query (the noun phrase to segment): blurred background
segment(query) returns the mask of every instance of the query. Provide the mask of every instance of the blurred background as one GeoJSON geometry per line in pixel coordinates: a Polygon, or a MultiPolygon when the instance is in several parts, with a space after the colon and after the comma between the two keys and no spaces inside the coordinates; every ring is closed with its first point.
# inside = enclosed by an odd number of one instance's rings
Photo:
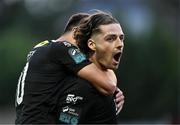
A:
{"type": "Polygon", "coordinates": [[[14,124],[15,115],[14,102],[16,87],[19,75],[25,63],[27,54],[31,48],[39,42],[48,39],[55,39],[60,36],[69,17],[73,14],[79,12],[86,12],[93,9],[98,9],[108,11],[110,11],[120,22],[125,34],[125,45],[124,52],[119,69],[116,72],[119,80],[118,85],[125,95],[125,103],[123,109],[118,117],[119,123],[124,124],[171,124],[180,123],[180,42],[180,0],[0,0],[0,71],[0,124],[9,123],[14,124]]]}

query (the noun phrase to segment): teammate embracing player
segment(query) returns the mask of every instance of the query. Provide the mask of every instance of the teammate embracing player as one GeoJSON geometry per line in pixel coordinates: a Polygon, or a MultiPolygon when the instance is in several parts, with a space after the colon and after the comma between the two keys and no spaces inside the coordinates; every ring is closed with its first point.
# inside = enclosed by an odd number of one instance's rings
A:
{"type": "MultiPolygon", "coordinates": [[[[16,124],[41,124],[45,123],[49,124],[52,123],[56,123],[56,116],[59,111],[57,111],[57,106],[59,106],[59,98],[66,92],[71,89],[73,89],[73,85],[66,83],[67,76],[71,75],[75,76],[79,76],[87,80],[100,92],[105,95],[112,95],[116,91],[118,92],[116,100],[118,106],[116,107],[121,109],[124,102],[124,97],[121,91],[116,88],[117,81],[114,72],[110,70],[105,71],[100,69],[93,63],[89,61],[86,57],[76,46],[73,41],[72,29],[70,30],[66,30],[60,39],[56,40],[49,40],[42,42],[34,47],[30,52],[27,57],[27,62],[20,76],[17,87],[16,98],[16,124]]],[[[80,20],[85,16],[82,13],[83,16],[76,19],[70,23],[71,19],[66,27],[70,27],[72,28],[78,25],[80,20]]],[[[89,16],[88,13],[86,16],[89,16]]]]}

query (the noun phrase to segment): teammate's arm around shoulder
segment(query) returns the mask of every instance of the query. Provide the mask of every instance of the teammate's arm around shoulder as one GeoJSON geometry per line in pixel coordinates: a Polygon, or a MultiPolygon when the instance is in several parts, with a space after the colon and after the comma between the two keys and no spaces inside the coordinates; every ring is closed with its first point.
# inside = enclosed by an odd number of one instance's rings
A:
{"type": "Polygon", "coordinates": [[[113,70],[109,70],[105,71],[101,70],[98,68],[97,67],[94,63],[92,63],[88,65],[81,69],[78,73],[79,76],[91,82],[91,85],[92,83],[94,87],[95,86],[97,90],[98,90],[102,93],[106,95],[111,95],[115,92],[117,83],[117,79],[115,74],[113,70]]]}
{"type": "Polygon", "coordinates": [[[51,60],[56,63],[63,64],[68,70],[73,72],[73,73],[78,75],[80,77],[89,81],[92,85],[96,87],[96,89],[100,91],[102,94],[107,95],[113,94],[116,89],[116,84],[117,82],[116,77],[113,71],[111,70],[103,71],[98,68],[97,67],[94,63],[89,62],[89,61],[82,52],[80,52],[78,48],[70,43],[68,42],[57,42],[53,44],[51,51],[51,60]]]}

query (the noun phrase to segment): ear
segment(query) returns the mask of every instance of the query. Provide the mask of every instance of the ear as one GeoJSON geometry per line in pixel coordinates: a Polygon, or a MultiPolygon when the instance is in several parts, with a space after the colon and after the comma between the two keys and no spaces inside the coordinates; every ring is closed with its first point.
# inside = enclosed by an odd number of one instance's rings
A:
{"type": "Polygon", "coordinates": [[[77,27],[73,27],[72,30],[74,33],[77,29],[77,27]]]}
{"type": "Polygon", "coordinates": [[[96,49],[96,45],[94,41],[95,40],[89,39],[88,42],[88,46],[91,50],[95,51],[96,49]]]}
{"type": "Polygon", "coordinates": [[[71,37],[75,38],[75,35],[74,35],[77,29],[77,27],[74,27],[72,28],[73,36],[71,37]]]}

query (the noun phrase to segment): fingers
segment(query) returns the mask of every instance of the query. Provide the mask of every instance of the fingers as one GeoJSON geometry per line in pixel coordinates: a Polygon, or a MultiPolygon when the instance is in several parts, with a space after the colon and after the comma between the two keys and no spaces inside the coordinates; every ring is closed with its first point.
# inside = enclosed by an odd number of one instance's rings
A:
{"type": "Polygon", "coordinates": [[[115,102],[117,103],[124,100],[125,96],[124,98],[123,92],[119,89],[115,97],[115,102]]]}
{"type": "Polygon", "coordinates": [[[115,103],[116,102],[117,103],[124,100],[125,96],[124,98],[124,95],[116,95],[115,103]]]}
{"type": "Polygon", "coordinates": [[[122,91],[118,88],[116,90],[115,102],[116,104],[116,115],[118,115],[122,109],[124,104],[124,98],[125,98],[122,91]]]}
{"type": "Polygon", "coordinates": [[[122,101],[117,105],[116,106],[116,115],[118,115],[122,109],[124,104],[124,100],[122,101]]]}

